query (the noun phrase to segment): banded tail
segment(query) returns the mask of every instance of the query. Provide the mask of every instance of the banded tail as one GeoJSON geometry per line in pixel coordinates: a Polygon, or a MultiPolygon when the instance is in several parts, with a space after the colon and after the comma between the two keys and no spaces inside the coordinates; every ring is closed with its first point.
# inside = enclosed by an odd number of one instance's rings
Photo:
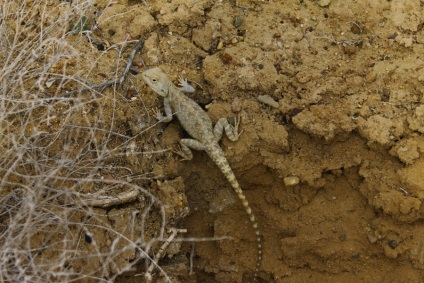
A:
{"type": "Polygon", "coordinates": [[[240,186],[226,158],[224,153],[221,148],[217,145],[206,151],[210,157],[214,162],[220,169],[225,176],[237,195],[237,196],[241,201],[243,205],[253,227],[256,235],[257,243],[257,256],[256,267],[254,277],[254,281],[256,281],[257,274],[258,274],[262,259],[262,242],[261,235],[256,218],[247,200],[245,195],[240,186]]]}

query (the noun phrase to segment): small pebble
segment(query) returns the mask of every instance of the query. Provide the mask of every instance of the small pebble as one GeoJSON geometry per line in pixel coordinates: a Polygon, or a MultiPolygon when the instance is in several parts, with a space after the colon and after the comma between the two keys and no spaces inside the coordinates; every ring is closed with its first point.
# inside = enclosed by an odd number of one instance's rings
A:
{"type": "Polygon", "coordinates": [[[388,246],[392,249],[394,249],[398,246],[398,242],[395,240],[391,240],[388,242],[388,246]]]}
{"type": "Polygon", "coordinates": [[[318,5],[322,7],[326,7],[330,5],[331,1],[332,0],[319,0],[318,3],[318,5]]]}
{"type": "Polygon", "coordinates": [[[342,49],[344,53],[348,55],[352,55],[356,53],[357,53],[358,49],[355,46],[351,45],[345,45],[347,46],[342,46],[342,49]]]}
{"type": "Polygon", "coordinates": [[[300,180],[298,177],[294,176],[289,176],[291,177],[287,177],[283,179],[285,187],[286,186],[294,186],[298,184],[299,184],[300,180]]]}
{"type": "Polygon", "coordinates": [[[372,235],[373,234],[368,234],[367,236],[370,243],[372,243],[372,244],[377,242],[378,238],[372,235]]]}
{"type": "Polygon", "coordinates": [[[279,103],[274,100],[273,98],[268,95],[261,95],[259,96],[258,96],[257,100],[263,103],[272,107],[277,108],[279,107],[279,103]]]}
{"type": "Polygon", "coordinates": [[[360,253],[357,253],[351,256],[353,257],[350,258],[354,259],[359,260],[361,257],[360,253]]]}
{"type": "Polygon", "coordinates": [[[234,27],[238,28],[239,27],[243,24],[244,21],[242,17],[238,15],[238,16],[235,17],[233,23],[234,27]]]}
{"type": "Polygon", "coordinates": [[[87,233],[86,232],[84,239],[85,237],[85,242],[89,244],[91,244],[93,240],[91,235],[87,233]]]}
{"type": "Polygon", "coordinates": [[[367,74],[365,79],[367,80],[365,81],[369,83],[375,81],[377,76],[375,72],[372,71],[367,74]]]}
{"type": "Polygon", "coordinates": [[[240,98],[239,97],[235,97],[231,105],[232,112],[235,113],[239,113],[242,109],[242,102],[240,98]]]}
{"type": "Polygon", "coordinates": [[[218,50],[222,50],[223,49],[223,45],[224,45],[223,41],[219,41],[217,46],[216,49],[218,50]]]}

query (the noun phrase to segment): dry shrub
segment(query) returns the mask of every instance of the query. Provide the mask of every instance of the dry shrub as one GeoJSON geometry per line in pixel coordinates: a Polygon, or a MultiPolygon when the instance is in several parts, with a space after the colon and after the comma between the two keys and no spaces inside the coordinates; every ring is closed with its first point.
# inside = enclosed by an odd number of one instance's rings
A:
{"type": "MultiPolygon", "coordinates": [[[[164,211],[157,199],[129,178],[131,172],[118,161],[125,153],[131,138],[118,130],[113,113],[110,108],[114,106],[118,95],[115,86],[106,95],[100,90],[93,89],[71,95],[62,95],[68,90],[88,87],[96,61],[90,62],[91,69],[80,69],[88,64],[78,44],[87,44],[87,32],[77,26],[72,29],[71,25],[80,23],[84,16],[94,14],[94,6],[91,0],[70,1],[16,0],[5,0],[0,5],[0,58],[3,64],[0,70],[0,233],[0,281],[5,282],[65,282],[97,279],[101,281],[111,280],[143,259],[157,240],[163,237],[165,222],[164,211]],[[113,199],[117,194],[131,192],[137,201],[136,209],[106,209],[93,207],[93,201],[113,199]],[[124,218],[127,225],[116,226],[117,220],[124,218]],[[160,219],[158,225],[148,225],[152,219],[160,219]],[[145,227],[157,227],[150,231],[145,227]]],[[[114,61],[117,76],[123,61],[119,55],[114,61]]]]}

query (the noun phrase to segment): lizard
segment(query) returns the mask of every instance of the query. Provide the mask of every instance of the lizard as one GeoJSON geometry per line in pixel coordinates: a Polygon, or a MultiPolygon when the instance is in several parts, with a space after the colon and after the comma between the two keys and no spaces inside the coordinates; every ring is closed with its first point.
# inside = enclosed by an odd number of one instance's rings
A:
{"type": "Polygon", "coordinates": [[[153,91],[164,99],[164,105],[165,117],[157,111],[157,119],[161,122],[170,122],[174,112],[182,126],[193,139],[180,139],[180,149],[177,153],[185,160],[191,160],[193,156],[190,148],[197,150],[204,150],[213,161],[217,165],[228,181],[241,201],[253,227],[255,232],[257,243],[257,256],[256,267],[254,277],[255,282],[262,260],[262,242],[261,235],[256,218],[228,162],[224,152],[221,148],[218,143],[222,137],[224,130],[228,138],[232,141],[237,141],[239,137],[238,129],[240,124],[240,119],[238,116],[233,127],[226,118],[220,118],[213,128],[210,116],[194,101],[185,95],[182,91],[187,88],[180,89],[172,82],[171,78],[158,67],[142,72],[142,78],[153,91]]]}

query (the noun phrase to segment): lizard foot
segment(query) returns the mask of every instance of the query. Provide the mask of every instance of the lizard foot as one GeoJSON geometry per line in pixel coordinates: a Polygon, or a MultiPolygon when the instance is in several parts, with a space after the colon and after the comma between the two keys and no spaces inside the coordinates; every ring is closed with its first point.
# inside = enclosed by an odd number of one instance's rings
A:
{"type": "Polygon", "coordinates": [[[185,79],[180,76],[179,79],[179,84],[181,87],[179,89],[184,92],[189,93],[194,93],[195,91],[194,87],[189,84],[187,80],[188,79],[185,79]]]}
{"type": "Polygon", "coordinates": [[[184,161],[191,160],[193,158],[192,154],[188,154],[184,151],[180,145],[176,146],[176,149],[172,150],[172,152],[180,156],[183,159],[180,159],[180,161],[184,161]]]}
{"type": "Polygon", "coordinates": [[[152,109],[153,113],[154,113],[155,117],[158,121],[160,121],[164,119],[164,117],[162,113],[162,111],[158,110],[160,109],[156,107],[152,109]]]}
{"type": "Polygon", "coordinates": [[[172,117],[165,116],[163,115],[161,110],[160,110],[156,107],[152,109],[152,110],[154,114],[156,119],[160,122],[170,122],[172,119],[172,117]]]}

